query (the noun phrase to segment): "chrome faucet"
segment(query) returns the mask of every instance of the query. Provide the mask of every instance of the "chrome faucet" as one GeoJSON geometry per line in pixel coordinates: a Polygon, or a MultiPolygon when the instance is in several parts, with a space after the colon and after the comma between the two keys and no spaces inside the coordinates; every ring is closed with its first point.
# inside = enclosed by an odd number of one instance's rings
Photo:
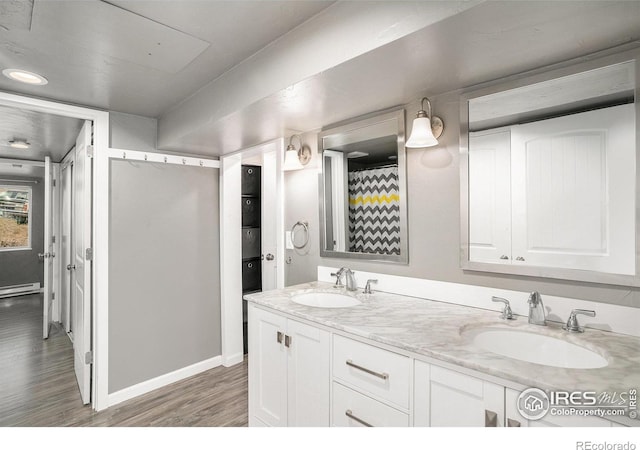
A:
{"type": "Polygon", "coordinates": [[[544,307],[541,296],[536,290],[530,294],[528,301],[529,308],[528,323],[542,326],[546,326],[546,319],[544,307]]]}
{"type": "Polygon", "coordinates": [[[336,282],[334,286],[334,287],[339,288],[345,287],[342,283],[342,277],[344,273],[345,269],[346,268],[341,268],[336,272],[331,274],[332,277],[336,277],[336,282]]]}
{"type": "Polygon", "coordinates": [[[354,272],[347,268],[344,267],[339,269],[336,273],[332,273],[331,276],[336,276],[336,282],[334,287],[339,288],[345,287],[342,283],[342,276],[344,275],[346,276],[346,289],[349,291],[353,291],[357,290],[357,282],[354,275],[354,272]]]}
{"type": "Polygon", "coordinates": [[[513,313],[508,300],[505,299],[500,297],[493,296],[492,299],[493,302],[499,302],[504,303],[504,308],[500,317],[501,319],[506,320],[515,320],[513,313]]]}
{"type": "Polygon", "coordinates": [[[584,328],[579,325],[578,321],[576,316],[580,314],[585,315],[591,317],[595,317],[596,315],[595,311],[591,310],[575,309],[571,311],[569,318],[567,322],[563,327],[563,329],[569,332],[573,332],[580,333],[584,332],[584,328]]]}
{"type": "Polygon", "coordinates": [[[371,288],[371,284],[373,283],[377,283],[379,281],[376,279],[368,279],[365,287],[363,293],[366,294],[372,294],[373,292],[371,288]]]}
{"type": "Polygon", "coordinates": [[[348,268],[344,268],[344,273],[346,276],[346,287],[347,291],[356,291],[357,289],[357,282],[354,275],[354,272],[348,268]]]}

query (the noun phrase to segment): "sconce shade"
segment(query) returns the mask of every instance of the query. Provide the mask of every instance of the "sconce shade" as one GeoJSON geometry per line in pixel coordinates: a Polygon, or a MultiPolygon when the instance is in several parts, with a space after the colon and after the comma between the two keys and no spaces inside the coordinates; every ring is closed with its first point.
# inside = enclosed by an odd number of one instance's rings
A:
{"type": "Polygon", "coordinates": [[[418,112],[413,124],[411,135],[404,145],[408,148],[419,148],[430,147],[438,145],[437,139],[443,132],[444,124],[439,117],[432,115],[432,110],[431,103],[427,97],[421,98],[421,108],[418,112]],[[424,107],[425,101],[427,104],[427,111],[424,107]]]}
{"type": "Polygon", "coordinates": [[[438,145],[438,142],[432,131],[431,122],[428,117],[418,117],[413,121],[413,125],[411,135],[404,146],[411,148],[420,148],[438,145]]]}
{"type": "Polygon", "coordinates": [[[282,170],[284,171],[288,171],[304,169],[304,167],[301,163],[298,156],[298,151],[290,145],[287,149],[285,153],[285,158],[282,170]]]}

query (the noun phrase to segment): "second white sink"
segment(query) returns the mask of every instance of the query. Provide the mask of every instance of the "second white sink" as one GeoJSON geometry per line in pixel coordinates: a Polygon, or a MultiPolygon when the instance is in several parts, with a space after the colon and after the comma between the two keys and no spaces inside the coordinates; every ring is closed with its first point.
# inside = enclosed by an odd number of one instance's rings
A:
{"type": "Polygon", "coordinates": [[[562,368],[584,369],[599,368],[607,366],[608,362],[603,356],[591,350],[564,340],[545,335],[509,329],[487,327],[468,331],[465,335],[472,339],[472,343],[478,347],[503,356],[523,361],[562,368]]]}
{"type": "Polygon", "coordinates": [[[350,296],[337,293],[319,292],[311,292],[307,293],[299,294],[292,296],[291,300],[296,303],[308,306],[324,308],[343,308],[356,306],[360,304],[361,302],[355,298],[350,296]]]}

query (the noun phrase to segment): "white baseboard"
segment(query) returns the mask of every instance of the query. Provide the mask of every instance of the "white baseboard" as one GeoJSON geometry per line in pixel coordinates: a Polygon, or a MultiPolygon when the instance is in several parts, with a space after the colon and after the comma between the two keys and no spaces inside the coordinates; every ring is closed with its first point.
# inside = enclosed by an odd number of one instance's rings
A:
{"type": "MultiPolygon", "coordinates": [[[[378,283],[373,286],[374,290],[472,307],[501,312],[501,305],[490,300],[493,295],[509,299],[513,313],[522,316],[528,316],[528,292],[448,282],[358,271],[354,273],[359,287],[363,289],[367,279],[377,279],[378,283]]],[[[580,316],[580,324],[587,327],[640,337],[640,308],[636,308],[596,302],[579,299],[547,295],[541,292],[549,321],[565,323],[572,309],[585,309],[596,310],[596,318],[580,316]]],[[[318,281],[334,282],[335,278],[331,277],[331,273],[337,272],[337,268],[318,266],[318,281]]]]}
{"type": "Polygon", "coordinates": [[[28,283],[19,285],[15,285],[0,287],[0,298],[10,297],[24,295],[34,293],[42,292],[41,286],[39,282],[37,283],[28,283]]]}
{"type": "Polygon", "coordinates": [[[122,402],[147,393],[154,390],[168,385],[181,380],[221,365],[222,359],[221,355],[211,358],[180,369],[134,385],[108,395],[108,406],[110,407],[122,402]]]}
{"type": "Polygon", "coordinates": [[[228,356],[223,355],[222,358],[222,365],[226,367],[230,367],[237,364],[242,363],[244,359],[244,355],[243,352],[228,356]]]}

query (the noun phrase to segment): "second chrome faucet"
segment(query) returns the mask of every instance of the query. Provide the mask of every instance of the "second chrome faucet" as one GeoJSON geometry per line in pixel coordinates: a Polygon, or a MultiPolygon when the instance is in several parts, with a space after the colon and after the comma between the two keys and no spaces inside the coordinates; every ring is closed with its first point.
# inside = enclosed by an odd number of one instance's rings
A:
{"type": "Polygon", "coordinates": [[[535,325],[546,326],[546,316],[543,303],[540,295],[537,291],[533,291],[530,295],[528,299],[529,311],[528,318],[528,322],[535,325]]]}

